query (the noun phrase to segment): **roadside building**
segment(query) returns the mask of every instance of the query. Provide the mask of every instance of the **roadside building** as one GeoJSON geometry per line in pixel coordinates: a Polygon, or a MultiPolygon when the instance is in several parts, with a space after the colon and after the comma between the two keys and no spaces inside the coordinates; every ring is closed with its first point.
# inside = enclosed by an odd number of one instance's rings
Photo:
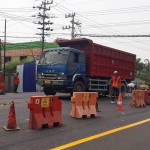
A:
{"type": "MultiPolygon", "coordinates": [[[[42,52],[41,46],[42,48],[41,42],[27,42],[25,43],[7,43],[6,46],[6,52],[5,63],[14,59],[18,59],[20,60],[28,58],[31,58],[36,57],[34,58],[39,59],[42,52]]],[[[45,45],[44,43],[45,48],[50,48],[59,47],[58,44],[54,43],[51,43],[45,42],[45,45]]],[[[4,62],[4,50],[2,45],[1,47],[2,49],[0,53],[0,65],[3,66],[4,62]]]]}
{"type": "MultiPolygon", "coordinates": [[[[28,42],[24,43],[6,43],[5,63],[12,60],[20,60],[28,58],[32,58],[34,57],[37,61],[40,57],[42,52],[41,46],[42,48],[41,42],[28,42]]],[[[9,92],[13,92],[14,84],[13,82],[14,76],[13,74],[6,74],[5,76],[6,92],[11,93],[9,92]]],[[[1,45],[0,58],[0,69],[1,71],[4,64],[4,50],[3,45],[1,45]]],[[[55,43],[51,43],[45,42],[44,47],[47,48],[52,48],[59,47],[59,45],[55,43]]]]}

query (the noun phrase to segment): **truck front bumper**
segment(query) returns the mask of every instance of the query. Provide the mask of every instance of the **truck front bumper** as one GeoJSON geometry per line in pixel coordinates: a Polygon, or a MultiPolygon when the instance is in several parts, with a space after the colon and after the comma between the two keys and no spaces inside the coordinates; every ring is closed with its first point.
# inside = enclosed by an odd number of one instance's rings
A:
{"type": "Polygon", "coordinates": [[[66,87],[71,86],[72,86],[72,81],[64,80],[51,80],[41,79],[37,79],[37,84],[41,85],[42,86],[56,87],[63,87],[68,86],[66,87]]]}

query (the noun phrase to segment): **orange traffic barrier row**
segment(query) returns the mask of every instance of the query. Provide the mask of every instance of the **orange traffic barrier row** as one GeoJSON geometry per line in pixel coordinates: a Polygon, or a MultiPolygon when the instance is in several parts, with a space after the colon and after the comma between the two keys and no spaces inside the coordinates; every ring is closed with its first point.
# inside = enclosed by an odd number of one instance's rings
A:
{"type": "Polygon", "coordinates": [[[132,93],[132,100],[130,104],[130,106],[135,107],[145,107],[146,105],[144,99],[145,95],[145,91],[143,90],[133,90],[132,93]]]}
{"type": "MultiPolygon", "coordinates": [[[[30,102],[28,102],[28,109],[30,109],[29,122],[28,124],[29,128],[34,129],[40,130],[44,127],[50,128],[54,127],[55,124],[61,126],[62,126],[62,101],[58,99],[60,97],[56,96],[31,96],[30,98],[30,102]]],[[[86,118],[97,117],[97,111],[99,111],[98,106],[98,100],[97,102],[98,96],[98,92],[74,92],[72,98],[71,96],[72,108],[70,114],[71,117],[76,118],[86,118]]],[[[130,104],[130,106],[135,107],[144,107],[147,105],[145,104],[150,104],[150,91],[139,90],[136,90],[132,91],[132,100],[130,104]]],[[[16,116],[15,112],[14,101],[11,102],[10,110],[8,118],[7,126],[3,126],[4,129],[9,131],[14,130],[20,130],[16,123],[16,116]]],[[[118,97],[118,99],[117,104],[115,109],[118,110],[124,110],[123,106],[122,105],[122,94],[120,93],[118,97]]]]}
{"type": "Polygon", "coordinates": [[[18,127],[17,128],[16,117],[15,110],[14,101],[12,101],[11,104],[9,113],[8,118],[7,125],[2,127],[4,128],[4,129],[8,131],[19,130],[21,129],[18,127]]]}
{"type": "Polygon", "coordinates": [[[62,116],[61,118],[62,112],[62,103],[58,98],[58,96],[31,96],[30,101],[28,104],[28,108],[30,109],[29,124],[29,128],[34,129],[40,130],[43,127],[51,128],[56,124],[60,126],[62,125],[62,116]]]}
{"type": "Polygon", "coordinates": [[[85,118],[97,117],[97,112],[96,112],[98,108],[96,102],[97,104],[98,93],[96,92],[74,92],[73,95],[73,97],[71,97],[72,106],[72,110],[71,111],[70,116],[76,118],[80,118],[87,117],[85,118]]]}

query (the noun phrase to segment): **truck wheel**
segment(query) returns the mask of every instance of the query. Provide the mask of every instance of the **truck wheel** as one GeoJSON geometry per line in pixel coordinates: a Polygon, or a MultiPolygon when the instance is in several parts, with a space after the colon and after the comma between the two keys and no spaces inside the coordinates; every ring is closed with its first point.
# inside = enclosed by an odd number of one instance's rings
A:
{"type": "Polygon", "coordinates": [[[126,87],[124,83],[122,83],[120,89],[121,95],[122,93],[122,97],[125,97],[126,91],[126,87]]]}
{"type": "Polygon", "coordinates": [[[73,94],[73,92],[85,92],[85,86],[81,81],[77,81],[74,85],[72,92],[70,92],[71,97],[73,94]]]}
{"type": "Polygon", "coordinates": [[[44,94],[47,95],[55,95],[57,93],[51,89],[52,88],[44,87],[44,94]]]}

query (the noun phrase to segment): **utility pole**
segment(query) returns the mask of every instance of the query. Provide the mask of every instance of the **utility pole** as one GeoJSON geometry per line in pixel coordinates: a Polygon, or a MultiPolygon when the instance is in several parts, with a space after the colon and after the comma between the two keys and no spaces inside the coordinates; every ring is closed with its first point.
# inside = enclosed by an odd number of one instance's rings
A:
{"type": "Polygon", "coordinates": [[[6,56],[6,18],[5,20],[5,26],[4,39],[4,83],[5,81],[5,68],[6,56]]]}
{"type": "Polygon", "coordinates": [[[52,0],[49,4],[49,1],[45,0],[43,0],[41,5],[36,7],[32,7],[34,8],[38,8],[40,11],[42,9],[43,10],[42,14],[41,12],[39,12],[37,16],[39,16],[37,17],[43,21],[33,22],[36,24],[38,24],[42,26],[41,28],[36,28],[42,30],[42,33],[37,33],[37,35],[41,35],[42,37],[42,52],[44,50],[44,46],[45,38],[46,35],[51,35],[49,34],[44,32],[47,31],[52,31],[54,30],[49,27],[46,27],[46,25],[51,25],[54,23],[49,21],[46,22],[46,18],[47,19],[51,18],[47,15],[49,14],[46,14],[46,11],[50,10],[50,5],[48,9],[47,6],[47,5],[52,4],[53,4],[53,2],[52,0]]]}
{"type": "Polygon", "coordinates": [[[74,24],[74,20],[75,14],[76,13],[72,14],[72,22],[71,20],[72,26],[72,30],[71,37],[74,38],[74,29],[75,31],[74,24]]]}
{"type": "MultiPolygon", "coordinates": [[[[72,25],[70,26],[71,25],[67,26],[63,26],[62,28],[63,30],[67,29],[71,29],[71,39],[74,39],[76,36],[75,37],[76,33],[75,35],[76,30],[75,29],[75,25],[78,26],[79,29],[81,27],[81,23],[78,21],[75,22],[75,13],[69,14],[71,13],[67,14],[66,13],[65,18],[67,18],[71,17],[71,21],[70,21],[72,25]]],[[[80,32],[81,32],[81,31],[80,30],[80,32]]]]}

